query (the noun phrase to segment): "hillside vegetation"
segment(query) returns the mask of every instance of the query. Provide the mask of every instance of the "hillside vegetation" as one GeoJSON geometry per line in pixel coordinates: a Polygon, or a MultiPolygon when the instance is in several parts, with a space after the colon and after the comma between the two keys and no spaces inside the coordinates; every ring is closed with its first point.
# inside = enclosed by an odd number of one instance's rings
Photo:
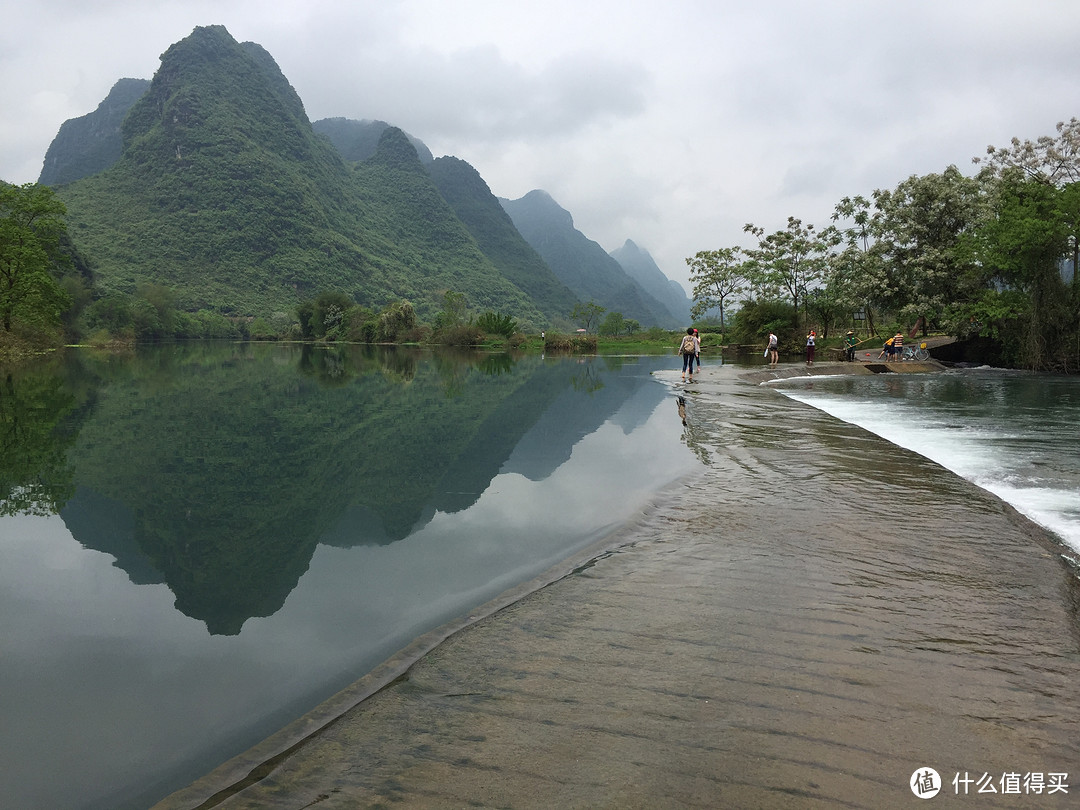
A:
{"type": "Polygon", "coordinates": [[[123,154],[108,170],[60,188],[74,242],[88,258],[102,291],[131,294],[143,283],[163,285],[175,293],[178,306],[243,316],[291,311],[299,301],[325,290],[342,291],[364,306],[379,307],[397,299],[409,299],[422,317],[436,313],[444,290],[460,291],[476,307],[510,311],[527,322],[542,323],[561,313],[543,311],[488,260],[423,169],[414,147],[399,129],[387,127],[373,157],[348,165],[327,138],[315,134],[299,99],[268,53],[256,44],[238,44],[223,27],[199,28],[167,51],[147,93],[133,105],[123,125],[123,154]]]}

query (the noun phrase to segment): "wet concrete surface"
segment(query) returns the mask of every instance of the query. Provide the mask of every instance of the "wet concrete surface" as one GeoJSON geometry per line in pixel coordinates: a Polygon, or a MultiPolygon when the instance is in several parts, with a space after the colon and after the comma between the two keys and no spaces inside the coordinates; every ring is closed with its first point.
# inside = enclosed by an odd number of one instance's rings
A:
{"type": "MultiPolygon", "coordinates": [[[[1054,539],[993,497],[930,462],[756,384],[763,371],[706,366],[692,385],[679,382],[677,370],[656,376],[672,389],[671,418],[680,419],[676,396],[686,399],[683,439],[703,461],[702,472],[610,539],[604,552],[556,581],[457,631],[412,664],[409,652],[328,706],[156,807],[160,808],[555,807],[642,808],[892,808],[919,803],[908,783],[921,768],[934,768],[945,780],[936,802],[993,807],[1065,807],[1080,793],[1080,696],[1080,586],[1054,539]],[[1048,781],[1054,772],[1078,782],[1067,791],[1032,793],[1036,773],[1048,781]],[[1005,792],[1011,772],[1027,779],[1028,792],[1005,792]],[[975,794],[985,775],[997,792],[975,794]]],[[[793,364],[775,371],[799,377],[807,369],[793,364]]]]}

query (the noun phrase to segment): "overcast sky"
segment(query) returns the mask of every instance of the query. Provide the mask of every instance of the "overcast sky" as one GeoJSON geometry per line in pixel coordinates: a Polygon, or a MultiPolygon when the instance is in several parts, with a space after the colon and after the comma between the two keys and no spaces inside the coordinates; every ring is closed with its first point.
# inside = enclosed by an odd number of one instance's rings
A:
{"type": "Polygon", "coordinates": [[[436,156],[451,154],[474,165],[497,196],[516,198],[541,187],[574,216],[575,227],[610,251],[631,239],[651,253],[665,274],[686,283],[685,258],[703,249],[750,244],[741,227],[750,221],[770,231],[783,228],[789,215],[822,226],[841,197],[892,187],[909,175],[939,172],[951,164],[971,173],[971,158],[1010,141],[1054,134],[1055,123],[1080,115],[1080,3],[1075,0],[759,0],[752,3],[727,0],[513,0],[0,0],[0,179],[18,183],[36,181],[49,144],[64,120],[93,111],[119,77],[153,78],[161,53],[200,25],[223,24],[238,41],[255,41],[267,49],[300,95],[311,120],[334,116],[386,120],[424,141],[436,156]]]}

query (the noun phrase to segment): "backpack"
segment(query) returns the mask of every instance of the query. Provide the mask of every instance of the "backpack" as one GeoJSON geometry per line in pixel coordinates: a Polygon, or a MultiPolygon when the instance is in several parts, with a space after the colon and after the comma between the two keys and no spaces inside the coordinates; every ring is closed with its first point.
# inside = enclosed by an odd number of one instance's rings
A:
{"type": "Polygon", "coordinates": [[[695,354],[695,344],[694,339],[690,334],[683,337],[680,349],[680,353],[685,354],[695,354]]]}

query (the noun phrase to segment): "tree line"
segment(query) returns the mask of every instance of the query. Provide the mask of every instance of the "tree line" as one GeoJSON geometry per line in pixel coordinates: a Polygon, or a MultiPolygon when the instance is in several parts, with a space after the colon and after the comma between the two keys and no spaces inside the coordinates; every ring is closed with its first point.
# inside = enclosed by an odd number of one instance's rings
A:
{"type": "Polygon", "coordinates": [[[973,159],[978,171],[970,177],[951,165],[941,173],[907,177],[893,189],[877,189],[869,196],[847,196],[835,205],[828,226],[819,228],[791,215],[784,228],[771,232],[750,222],[743,227],[751,245],[704,250],[686,259],[692,277],[695,319],[717,311],[723,328],[727,312],[739,305],[732,324],[736,338],[755,342],[770,330],[785,333],[790,341],[810,327],[827,337],[831,328],[857,328],[870,337],[880,330],[937,330],[965,339],[990,341],[1003,364],[1040,370],[1074,372],[1080,369],[1080,280],[1075,270],[1080,249],[1080,120],[1058,123],[1055,135],[988,148],[986,156],[973,159]]]}

